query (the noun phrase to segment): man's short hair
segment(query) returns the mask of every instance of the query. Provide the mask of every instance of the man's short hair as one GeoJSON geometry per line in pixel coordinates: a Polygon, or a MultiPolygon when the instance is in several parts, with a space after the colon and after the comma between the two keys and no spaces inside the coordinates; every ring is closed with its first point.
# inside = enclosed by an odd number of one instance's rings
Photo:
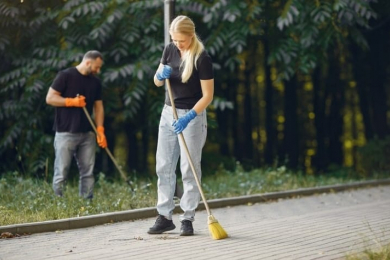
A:
{"type": "Polygon", "coordinates": [[[97,60],[95,59],[99,58],[103,60],[103,56],[102,55],[99,51],[93,50],[86,52],[83,58],[83,60],[89,59],[93,60],[97,60]]]}

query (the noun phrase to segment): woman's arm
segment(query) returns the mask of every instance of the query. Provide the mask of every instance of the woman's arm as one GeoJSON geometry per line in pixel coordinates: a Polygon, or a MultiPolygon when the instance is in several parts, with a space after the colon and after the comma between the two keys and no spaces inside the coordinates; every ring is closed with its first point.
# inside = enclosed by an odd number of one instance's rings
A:
{"type": "Polygon", "coordinates": [[[157,87],[159,87],[163,86],[165,81],[159,81],[156,76],[157,72],[162,70],[162,69],[164,65],[160,63],[158,68],[154,76],[154,82],[157,87]]]}
{"type": "Polygon", "coordinates": [[[208,80],[200,80],[201,84],[202,93],[203,95],[201,99],[197,102],[193,108],[197,114],[199,114],[208,107],[211,102],[212,102],[214,93],[214,79],[210,79],[208,80]]]}

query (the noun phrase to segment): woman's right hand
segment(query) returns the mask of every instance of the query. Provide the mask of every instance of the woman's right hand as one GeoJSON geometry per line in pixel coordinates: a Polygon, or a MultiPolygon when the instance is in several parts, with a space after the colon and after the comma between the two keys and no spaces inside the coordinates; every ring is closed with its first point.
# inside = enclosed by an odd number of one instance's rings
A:
{"type": "Polygon", "coordinates": [[[160,81],[164,81],[166,79],[170,77],[172,70],[172,68],[168,65],[164,65],[162,68],[162,70],[157,72],[156,74],[156,78],[160,81]]]}

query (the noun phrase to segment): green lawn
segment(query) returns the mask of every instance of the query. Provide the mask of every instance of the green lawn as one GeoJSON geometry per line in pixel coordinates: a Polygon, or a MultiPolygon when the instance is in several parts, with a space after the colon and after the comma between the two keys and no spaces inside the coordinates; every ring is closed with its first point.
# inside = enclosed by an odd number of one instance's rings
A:
{"type": "MultiPolygon", "coordinates": [[[[89,201],[79,197],[77,183],[68,183],[64,198],[54,196],[50,183],[40,180],[29,178],[23,178],[17,172],[5,174],[0,180],[0,226],[6,225],[59,219],[103,213],[156,206],[156,179],[148,180],[137,180],[134,184],[136,191],[132,192],[130,188],[125,182],[119,181],[111,182],[105,179],[104,174],[97,175],[93,201],[89,201]]],[[[232,172],[220,169],[212,176],[203,177],[202,186],[207,199],[223,198],[279,191],[292,190],[300,188],[314,187],[354,182],[364,180],[360,178],[351,176],[348,172],[327,174],[318,177],[290,172],[283,167],[276,169],[257,169],[245,172],[241,166],[237,165],[236,170],[232,172]]],[[[384,176],[378,176],[369,179],[384,178],[384,176]]]]}

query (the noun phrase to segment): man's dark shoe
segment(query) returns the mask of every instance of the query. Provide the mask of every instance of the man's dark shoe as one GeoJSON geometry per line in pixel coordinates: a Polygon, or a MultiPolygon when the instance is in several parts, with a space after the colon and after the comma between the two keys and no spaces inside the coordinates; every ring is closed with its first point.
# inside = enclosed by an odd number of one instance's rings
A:
{"type": "Polygon", "coordinates": [[[172,230],[176,228],[176,226],[174,225],[172,220],[168,220],[168,219],[161,215],[158,215],[158,216],[155,223],[153,227],[149,228],[149,229],[147,233],[152,234],[160,234],[164,232],[172,230]]]}
{"type": "Polygon", "coordinates": [[[183,220],[181,225],[180,236],[190,236],[194,235],[194,231],[193,229],[192,222],[188,220],[183,220]]]}

